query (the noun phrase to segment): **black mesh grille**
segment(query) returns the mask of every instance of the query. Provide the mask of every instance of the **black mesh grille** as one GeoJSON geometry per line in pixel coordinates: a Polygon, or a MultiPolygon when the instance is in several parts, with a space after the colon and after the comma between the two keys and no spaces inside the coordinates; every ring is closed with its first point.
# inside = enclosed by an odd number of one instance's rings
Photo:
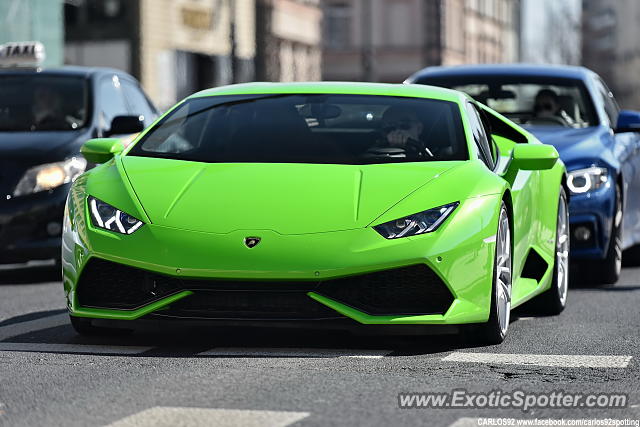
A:
{"type": "Polygon", "coordinates": [[[84,307],[92,307],[126,309],[133,309],[163,298],[181,290],[182,286],[180,280],[115,263],[95,258],[91,258],[84,269],[79,280],[77,291],[79,304],[84,307]]]}
{"type": "MultiPolygon", "coordinates": [[[[340,318],[340,314],[308,297],[303,285],[298,291],[277,291],[278,284],[267,284],[261,283],[262,290],[256,290],[254,286],[249,286],[249,289],[239,289],[244,286],[237,286],[235,290],[203,290],[195,291],[193,295],[180,300],[173,304],[165,310],[159,311],[158,314],[169,315],[179,317],[235,319],[318,319],[340,318]]],[[[207,283],[215,286],[215,283],[209,282],[207,283]]]]}
{"type": "Polygon", "coordinates": [[[453,302],[453,296],[443,282],[431,269],[424,265],[413,266],[333,280],[321,283],[318,289],[318,293],[370,314],[379,315],[412,314],[444,314],[453,302]]]}
{"type": "Polygon", "coordinates": [[[84,269],[78,285],[78,298],[80,306],[123,309],[134,309],[182,290],[191,290],[195,293],[170,305],[157,313],[179,317],[231,318],[267,318],[290,319],[335,318],[340,316],[337,312],[311,299],[306,293],[313,291],[364,312],[375,315],[424,314],[443,314],[453,302],[453,297],[446,286],[432,270],[424,264],[338,279],[323,281],[252,281],[177,279],[98,259],[92,258],[84,269]]]}

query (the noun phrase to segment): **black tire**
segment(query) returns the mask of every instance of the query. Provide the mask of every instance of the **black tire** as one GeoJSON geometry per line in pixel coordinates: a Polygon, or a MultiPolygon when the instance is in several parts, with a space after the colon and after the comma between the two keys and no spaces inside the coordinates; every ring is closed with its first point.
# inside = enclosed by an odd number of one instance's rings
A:
{"type": "MultiPolygon", "coordinates": [[[[488,320],[485,324],[479,325],[475,332],[475,338],[479,343],[487,345],[493,345],[502,343],[506,336],[508,330],[501,327],[499,318],[498,299],[498,278],[496,265],[498,261],[498,242],[500,231],[501,218],[505,214],[508,220],[508,212],[504,200],[501,206],[498,229],[496,235],[496,250],[494,256],[494,269],[491,297],[490,315],[488,320]]],[[[509,230],[509,240],[510,250],[512,249],[511,230],[510,220],[506,222],[509,230]]],[[[512,272],[512,258],[510,258],[510,267],[512,272]]]]}
{"type": "Polygon", "coordinates": [[[559,199],[558,212],[556,228],[556,241],[555,250],[554,273],[552,287],[537,297],[532,301],[537,312],[548,315],[555,315],[559,314],[565,309],[568,289],[569,266],[567,261],[562,268],[560,256],[565,256],[568,261],[569,258],[569,250],[570,246],[569,242],[570,234],[569,229],[568,204],[565,189],[561,188],[559,199]],[[561,254],[560,241],[562,232],[560,218],[563,211],[565,216],[566,248],[566,254],[561,254]],[[564,270],[565,277],[559,274],[559,268],[564,270]],[[564,204],[564,211],[561,209],[564,204]],[[561,283],[562,279],[566,282],[561,283]]]}
{"type": "Polygon", "coordinates": [[[108,336],[127,335],[133,332],[132,330],[128,329],[110,328],[93,326],[90,319],[82,318],[73,316],[69,316],[70,318],[70,322],[75,331],[80,335],[87,336],[108,336]]]}

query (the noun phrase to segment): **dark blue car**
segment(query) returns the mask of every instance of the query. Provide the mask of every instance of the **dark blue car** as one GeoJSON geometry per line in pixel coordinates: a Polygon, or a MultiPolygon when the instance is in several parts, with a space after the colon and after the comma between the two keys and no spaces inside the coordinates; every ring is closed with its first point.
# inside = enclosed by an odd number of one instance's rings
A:
{"type": "Polygon", "coordinates": [[[156,118],[157,112],[133,77],[121,71],[103,68],[65,67],[54,69],[17,67],[13,68],[0,68],[0,270],[19,267],[25,264],[60,260],[63,211],[68,192],[73,180],[91,166],[79,153],[80,146],[90,138],[133,134],[139,132],[156,118]]]}
{"type": "Polygon", "coordinates": [[[640,113],[620,110],[611,92],[597,74],[583,67],[518,65],[479,65],[475,66],[432,67],[419,71],[409,78],[406,83],[428,84],[460,90],[503,114],[526,128],[544,142],[556,147],[569,172],[567,185],[570,192],[571,260],[575,270],[584,279],[599,283],[615,283],[620,275],[622,251],[640,243],[640,113]]]}

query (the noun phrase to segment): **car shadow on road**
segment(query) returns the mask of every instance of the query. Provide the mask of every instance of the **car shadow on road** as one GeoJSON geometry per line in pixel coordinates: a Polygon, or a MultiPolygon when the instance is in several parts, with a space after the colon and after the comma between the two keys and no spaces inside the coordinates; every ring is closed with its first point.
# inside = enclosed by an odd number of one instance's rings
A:
{"type": "Polygon", "coordinates": [[[34,351],[54,353],[78,353],[100,355],[118,355],[118,349],[122,350],[122,354],[149,357],[263,357],[261,350],[268,349],[273,354],[268,357],[328,357],[334,351],[340,354],[383,354],[388,357],[436,354],[481,346],[473,341],[468,334],[428,335],[366,335],[354,334],[344,331],[267,328],[229,327],[224,328],[212,327],[185,328],[174,327],[151,330],[135,331],[131,334],[86,337],[77,334],[68,322],[66,312],[57,311],[26,313],[0,322],[0,337],[6,337],[0,344],[0,351],[34,351]],[[38,329],[31,330],[23,325],[35,318],[39,322],[38,329]],[[2,329],[14,327],[20,334],[11,336],[11,331],[2,329]],[[142,348],[138,354],[131,354],[128,348],[142,348]],[[216,349],[232,349],[235,351],[217,354],[216,349]],[[52,319],[50,323],[46,319],[52,319]]]}
{"type": "Polygon", "coordinates": [[[574,265],[570,273],[569,292],[572,290],[588,290],[611,291],[632,291],[640,289],[640,284],[636,283],[625,283],[625,270],[636,268],[640,265],[636,260],[632,262],[630,259],[626,264],[623,257],[623,267],[621,276],[617,283],[611,284],[603,284],[592,281],[587,274],[579,271],[578,271],[574,265]]]}
{"type": "Polygon", "coordinates": [[[602,286],[594,285],[586,285],[579,287],[575,287],[575,289],[595,291],[600,291],[623,292],[627,292],[636,291],[640,290],[640,285],[625,285],[616,284],[612,285],[600,285],[602,286]]]}

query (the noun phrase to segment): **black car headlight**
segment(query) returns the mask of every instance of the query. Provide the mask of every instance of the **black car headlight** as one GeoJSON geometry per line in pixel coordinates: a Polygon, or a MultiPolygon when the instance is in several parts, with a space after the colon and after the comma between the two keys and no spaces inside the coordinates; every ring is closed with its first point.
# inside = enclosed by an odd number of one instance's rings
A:
{"type": "Polygon", "coordinates": [[[141,227],[144,223],[136,218],[100,200],[89,196],[88,201],[90,215],[92,223],[95,227],[123,234],[131,234],[141,227]]]}
{"type": "Polygon", "coordinates": [[[572,193],[577,194],[585,193],[600,188],[608,182],[608,169],[594,166],[589,168],[575,170],[568,172],[567,185],[572,193]]]}
{"type": "Polygon", "coordinates": [[[377,232],[387,239],[393,239],[412,236],[432,232],[436,230],[456,208],[460,202],[455,202],[395,220],[384,223],[373,227],[377,232]]]}
{"type": "Polygon", "coordinates": [[[87,161],[83,157],[79,156],[70,158],[61,162],[51,163],[36,166],[31,168],[26,171],[14,189],[13,196],[15,197],[54,189],[64,184],[72,182],[81,174],[86,170],[87,161]]]}

